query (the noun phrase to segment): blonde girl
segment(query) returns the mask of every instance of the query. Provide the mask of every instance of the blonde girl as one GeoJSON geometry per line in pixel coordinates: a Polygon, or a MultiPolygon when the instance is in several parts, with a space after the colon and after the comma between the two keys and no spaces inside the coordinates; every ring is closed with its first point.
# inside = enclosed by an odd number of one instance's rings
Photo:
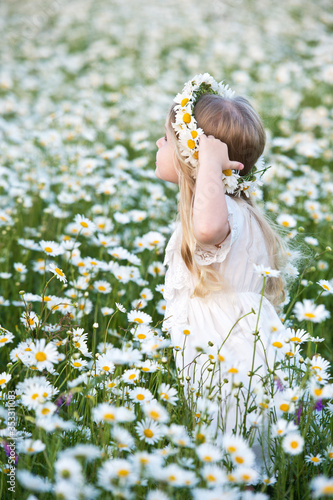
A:
{"type": "Polygon", "coordinates": [[[268,369],[272,370],[277,359],[272,343],[272,328],[283,331],[283,326],[275,310],[284,298],[284,285],[280,273],[286,253],[282,240],[253,202],[249,193],[254,191],[259,178],[258,172],[265,143],[265,133],[262,122],[247,99],[235,95],[227,86],[217,82],[208,74],[196,76],[185,85],[182,93],[177,95],[166,120],[166,134],[157,141],[156,177],[179,185],[179,220],[166,249],[165,262],[168,266],[165,284],[165,298],[167,303],[164,325],[170,332],[176,355],[177,368],[187,386],[189,394],[210,395],[210,401],[219,402],[218,410],[213,420],[217,430],[228,431],[246,429],[246,412],[253,387],[260,387],[268,369]]]}

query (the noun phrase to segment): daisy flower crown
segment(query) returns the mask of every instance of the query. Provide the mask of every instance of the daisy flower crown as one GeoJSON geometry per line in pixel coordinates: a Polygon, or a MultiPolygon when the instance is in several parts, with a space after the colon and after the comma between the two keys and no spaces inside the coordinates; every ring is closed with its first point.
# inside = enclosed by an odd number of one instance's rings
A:
{"type": "MultiPolygon", "coordinates": [[[[228,98],[233,97],[235,93],[227,84],[223,84],[223,81],[217,83],[213,77],[207,73],[203,73],[195,76],[185,84],[181,93],[173,99],[176,104],[174,108],[175,116],[175,121],[172,125],[180,144],[180,152],[186,162],[192,166],[192,177],[195,179],[197,175],[199,152],[199,137],[205,132],[197,126],[197,122],[194,116],[194,106],[202,95],[209,94],[213,94],[228,98]]],[[[222,173],[222,180],[227,193],[240,195],[242,191],[249,197],[249,192],[255,191],[256,187],[260,185],[259,178],[267,169],[264,166],[263,156],[261,156],[249,174],[242,176],[231,170],[224,170],[222,173]]]]}

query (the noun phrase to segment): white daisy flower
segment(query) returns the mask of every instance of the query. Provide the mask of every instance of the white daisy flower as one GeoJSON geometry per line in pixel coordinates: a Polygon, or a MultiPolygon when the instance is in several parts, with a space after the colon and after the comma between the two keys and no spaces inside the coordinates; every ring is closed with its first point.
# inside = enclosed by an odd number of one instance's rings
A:
{"type": "Polygon", "coordinates": [[[43,240],[39,242],[40,246],[42,249],[47,255],[54,256],[54,257],[60,255],[64,253],[64,250],[61,245],[54,241],[47,241],[43,240]]]}
{"type": "Polygon", "coordinates": [[[3,390],[6,384],[11,380],[12,376],[11,374],[7,374],[6,372],[2,372],[1,374],[0,372],[0,389],[3,390]]]}
{"type": "Polygon", "coordinates": [[[310,321],[314,323],[319,323],[325,320],[330,317],[330,312],[326,310],[324,304],[316,305],[313,300],[306,299],[302,302],[297,302],[294,307],[294,312],[299,322],[300,321],[305,320],[310,321]]]}
{"type": "Polygon", "coordinates": [[[271,268],[263,266],[264,265],[258,265],[254,264],[254,269],[256,273],[264,277],[277,277],[280,275],[280,271],[271,269],[271,268]]]}
{"type": "Polygon", "coordinates": [[[296,455],[300,454],[303,450],[304,444],[304,440],[302,436],[297,432],[292,432],[287,434],[284,438],[282,442],[282,446],[285,452],[291,455],[296,455]]]}
{"type": "Polygon", "coordinates": [[[95,282],[94,283],[94,287],[96,291],[103,294],[107,294],[111,292],[111,287],[110,283],[104,280],[99,280],[95,282]]]}
{"type": "Polygon", "coordinates": [[[27,439],[25,440],[19,441],[18,446],[18,452],[27,454],[32,455],[44,451],[46,447],[44,443],[40,440],[27,439]]]}
{"type": "Polygon", "coordinates": [[[313,494],[314,498],[318,498],[324,496],[333,496],[333,478],[329,478],[322,475],[320,475],[311,480],[311,489],[313,490],[313,494]]]}
{"type": "Polygon", "coordinates": [[[74,222],[78,231],[80,231],[84,234],[91,233],[95,232],[96,228],[96,227],[95,223],[83,215],[77,214],[74,219],[74,222]]]}
{"type": "Polygon", "coordinates": [[[36,367],[40,371],[45,369],[49,371],[53,369],[53,364],[59,363],[59,354],[55,345],[53,341],[46,343],[46,340],[43,338],[36,341],[30,345],[30,352],[25,354],[27,355],[24,358],[28,365],[36,367]]]}
{"type": "Polygon", "coordinates": [[[142,387],[136,387],[136,388],[129,391],[129,396],[132,401],[138,403],[143,404],[152,400],[153,396],[151,392],[147,389],[142,387]]]}
{"type": "Polygon", "coordinates": [[[55,263],[50,263],[49,266],[49,271],[51,271],[61,282],[66,283],[67,281],[67,279],[63,271],[58,267],[57,267],[55,263]]]}
{"type": "Polygon", "coordinates": [[[277,223],[283,226],[288,228],[292,228],[296,227],[297,223],[296,219],[290,215],[288,214],[281,214],[276,218],[277,223]]]}
{"type": "Polygon", "coordinates": [[[141,323],[147,324],[152,322],[152,317],[142,311],[133,310],[128,313],[127,314],[128,321],[131,323],[133,322],[139,324],[143,324],[141,323]]]}
{"type": "Polygon", "coordinates": [[[138,423],[135,427],[135,429],[140,439],[143,440],[149,444],[153,444],[157,442],[163,435],[162,429],[160,425],[156,422],[150,419],[146,418],[146,419],[138,423]]]}
{"type": "Polygon", "coordinates": [[[154,400],[143,405],[143,412],[145,413],[146,417],[153,420],[157,422],[164,423],[168,422],[169,418],[169,414],[161,404],[154,400]]]}

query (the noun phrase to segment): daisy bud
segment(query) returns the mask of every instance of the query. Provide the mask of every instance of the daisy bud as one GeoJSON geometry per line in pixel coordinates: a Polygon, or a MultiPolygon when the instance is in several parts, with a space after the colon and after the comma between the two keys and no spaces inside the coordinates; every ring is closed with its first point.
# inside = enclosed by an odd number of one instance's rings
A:
{"type": "Polygon", "coordinates": [[[165,364],[166,362],[167,364],[167,360],[168,361],[166,357],[162,357],[161,360],[161,362],[165,364]]]}
{"type": "Polygon", "coordinates": [[[331,252],[332,252],[332,248],[329,246],[328,245],[325,249],[326,251],[331,252]]]}
{"type": "Polygon", "coordinates": [[[99,326],[99,325],[97,322],[93,324],[93,328],[98,328],[99,326]]]}
{"type": "Polygon", "coordinates": [[[305,231],[304,227],[300,226],[298,229],[299,232],[304,232],[305,231]]]}

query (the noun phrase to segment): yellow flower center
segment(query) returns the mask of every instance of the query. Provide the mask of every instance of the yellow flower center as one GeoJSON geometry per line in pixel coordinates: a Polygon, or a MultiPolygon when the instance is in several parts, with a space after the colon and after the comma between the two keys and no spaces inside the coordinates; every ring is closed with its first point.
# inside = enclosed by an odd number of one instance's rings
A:
{"type": "Polygon", "coordinates": [[[283,347],[283,344],[281,342],[277,341],[272,344],[274,347],[281,348],[283,347]]]}
{"type": "Polygon", "coordinates": [[[236,451],[236,447],[235,447],[231,445],[231,446],[228,447],[227,450],[229,453],[234,453],[236,451]]]}
{"type": "Polygon", "coordinates": [[[81,365],[81,363],[79,362],[74,362],[73,365],[75,367],[80,367],[81,365]]]}
{"type": "Polygon", "coordinates": [[[48,408],[44,408],[41,412],[43,415],[47,415],[50,411],[48,408]]]}
{"type": "Polygon", "coordinates": [[[99,287],[98,285],[98,290],[102,291],[106,291],[106,287],[102,285],[100,285],[99,287]]]}
{"type": "Polygon", "coordinates": [[[190,335],[191,332],[189,331],[191,330],[185,329],[183,331],[184,335],[190,335]]]}
{"type": "Polygon", "coordinates": [[[36,450],[32,447],[28,447],[30,448],[27,448],[27,452],[30,452],[31,453],[35,451],[36,450]]]}
{"type": "Polygon", "coordinates": [[[88,228],[88,224],[86,222],[82,221],[81,220],[80,224],[82,227],[87,228],[88,228]]]}
{"type": "Polygon", "coordinates": [[[196,130],[192,130],[194,131],[191,131],[191,135],[194,140],[198,135],[198,132],[196,130]]]}
{"type": "Polygon", "coordinates": [[[290,444],[291,448],[296,449],[298,446],[298,442],[296,441],[292,441],[290,444]]]}
{"type": "Polygon", "coordinates": [[[211,462],[212,461],[212,457],[207,455],[203,457],[203,460],[207,462],[211,462]]]}
{"type": "Polygon", "coordinates": [[[322,492],[324,494],[333,494],[333,485],[327,485],[323,487],[322,492]]]}
{"type": "Polygon", "coordinates": [[[118,472],[118,476],[123,477],[124,477],[128,476],[129,472],[128,470],[124,469],[120,469],[118,472]]]}
{"type": "Polygon", "coordinates": [[[35,355],[35,359],[39,362],[45,361],[47,358],[46,354],[43,352],[37,352],[35,355]]]}
{"type": "Polygon", "coordinates": [[[282,224],[284,227],[289,227],[289,222],[287,221],[283,221],[282,224]]]}
{"type": "Polygon", "coordinates": [[[236,368],[231,368],[227,371],[230,373],[238,373],[238,369],[236,368]]]}
{"type": "Polygon", "coordinates": [[[151,438],[152,436],[153,438],[153,432],[149,429],[145,429],[144,432],[145,437],[151,438]]]}
{"type": "Polygon", "coordinates": [[[140,334],[136,337],[138,337],[138,339],[145,339],[146,337],[146,335],[144,334],[140,334]]]}
{"type": "Polygon", "coordinates": [[[318,463],[320,461],[318,457],[311,457],[311,461],[315,463],[318,463]]]}
{"type": "Polygon", "coordinates": [[[105,371],[109,371],[110,367],[109,369],[109,366],[103,366],[102,370],[103,369],[105,371]]]}
{"type": "Polygon", "coordinates": [[[180,101],[182,102],[180,103],[183,108],[188,102],[189,100],[188,98],[184,98],[180,101]]]}
{"type": "Polygon", "coordinates": [[[298,337],[292,337],[290,340],[290,341],[295,342],[301,342],[301,339],[298,337]]]}
{"type": "Polygon", "coordinates": [[[214,475],[210,474],[209,473],[206,477],[206,480],[211,482],[216,481],[216,477],[214,475]]]}
{"type": "Polygon", "coordinates": [[[4,384],[6,381],[6,379],[4,378],[2,379],[0,379],[0,385],[4,384]]]}
{"type": "Polygon", "coordinates": [[[134,318],[134,320],[132,321],[139,323],[139,324],[143,323],[143,320],[140,318],[134,318]]]}
{"type": "Polygon", "coordinates": [[[238,456],[236,457],[235,458],[235,462],[236,460],[237,464],[243,464],[244,462],[244,461],[243,457],[238,456]]]}
{"type": "Polygon", "coordinates": [[[128,378],[130,379],[128,380],[132,380],[136,378],[136,374],[132,374],[131,375],[130,374],[128,378]]]}
{"type": "Polygon", "coordinates": [[[37,397],[38,399],[39,394],[37,393],[34,393],[31,397],[34,401],[37,397]]]}
{"type": "Polygon", "coordinates": [[[317,389],[314,389],[314,392],[316,396],[320,396],[322,394],[323,390],[324,389],[319,388],[315,388],[317,389]]]}
{"type": "Polygon", "coordinates": [[[191,121],[191,117],[189,113],[185,113],[183,116],[183,119],[184,123],[190,123],[191,121]]]}
{"type": "Polygon", "coordinates": [[[0,343],[3,343],[7,341],[8,339],[5,337],[0,339],[0,343]]]}
{"type": "Polygon", "coordinates": [[[227,169],[223,171],[224,175],[226,176],[230,176],[232,175],[232,171],[231,169],[227,169]]]}
{"type": "Polygon", "coordinates": [[[144,395],[142,394],[138,394],[137,397],[137,399],[141,401],[145,399],[144,395]]]}
{"type": "Polygon", "coordinates": [[[115,418],[114,414],[110,413],[106,413],[105,415],[104,413],[104,417],[103,415],[104,420],[114,420],[115,418]]]}
{"type": "Polygon", "coordinates": [[[153,410],[149,412],[149,414],[151,418],[155,420],[159,418],[160,414],[157,412],[153,410]]]}
{"type": "Polygon", "coordinates": [[[53,251],[51,247],[45,247],[44,250],[46,252],[51,253],[53,251]]]}
{"type": "Polygon", "coordinates": [[[303,315],[307,318],[311,319],[315,318],[315,314],[311,313],[306,313],[303,315]]]}
{"type": "Polygon", "coordinates": [[[62,278],[64,275],[64,274],[61,269],[60,269],[56,267],[55,269],[56,273],[60,275],[62,278]]]}
{"type": "Polygon", "coordinates": [[[187,142],[187,145],[189,149],[194,149],[195,147],[195,141],[191,139],[190,138],[187,142]]]}
{"type": "Polygon", "coordinates": [[[289,407],[289,404],[285,403],[282,403],[280,406],[281,411],[285,412],[288,411],[289,407]]]}

